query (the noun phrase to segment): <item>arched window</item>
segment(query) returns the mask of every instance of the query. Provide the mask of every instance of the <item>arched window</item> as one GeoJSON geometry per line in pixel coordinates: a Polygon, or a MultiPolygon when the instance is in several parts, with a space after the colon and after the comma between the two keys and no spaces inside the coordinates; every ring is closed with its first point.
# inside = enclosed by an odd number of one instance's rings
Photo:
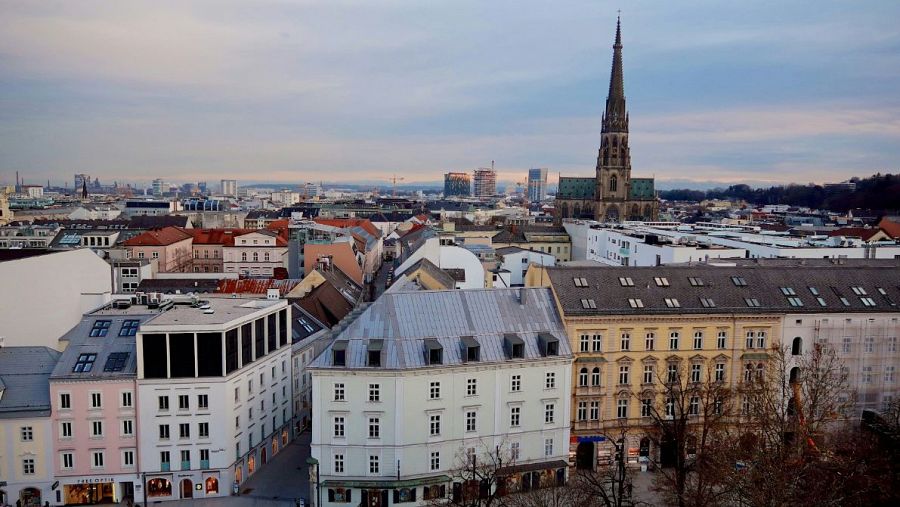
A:
{"type": "Polygon", "coordinates": [[[794,383],[796,383],[799,379],[799,371],[800,371],[799,367],[794,367],[790,369],[789,378],[789,382],[793,384],[794,383]]]}
{"type": "Polygon", "coordinates": [[[266,262],[270,261],[270,253],[268,252],[267,251],[264,255],[264,259],[266,262]]]}
{"type": "Polygon", "coordinates": [[[253,260],[254,262],[258,262],[259,260],[259,256],[258,252],[253,252],[253,260]]]}
{"type": "Polygon", "coordinates": [[[245,262],[247,261],[247,254],[246,252],[242,252],[241,256],[241,260],[245,262]]]}
{"type": "Polygon", "coordinates": [[[764,365],[762,363],[758,363],[756,369],[757,379],[762,380],[763,378],[764,369],[764,365]]]}
{"type": "Polygon", "coordinates": [[[588,370],[586,367],[582,367],[579,373],[578,384],[578,385],[583,387],[588,385],[588,370]]]}
{"type": "Polygon", "coordinates": [[[599,367],[595,367],[592,372],[591,379],[591,384],[594,386],[600,386],[600,369],[599,367]]]}
{"type": "Polygon", "coordinates": [[[791,354],[795,356],[802,354],[802,337],[794,337],[792,344],[791,354]]]}
{"type": "Polygon", "coordinates": [[[752,381],[753,368],[752,364],[748,363],[745,367],[744,381],[748,383],[752,381]]]}
{"type": "Polygon", "coordinates": [[[616,192],[617,190],[617,177],[614,175],[610,177],[609,184],[609,188],[610,192],[616,192]]]}

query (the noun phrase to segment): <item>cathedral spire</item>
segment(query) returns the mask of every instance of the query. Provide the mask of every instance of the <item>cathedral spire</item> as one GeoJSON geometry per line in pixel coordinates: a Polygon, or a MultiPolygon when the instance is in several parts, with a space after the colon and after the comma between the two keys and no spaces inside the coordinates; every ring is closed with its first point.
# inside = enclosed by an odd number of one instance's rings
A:
{"type": "Polygon", "coordinates": [[[621,26],[620,17],[617,20],[617,26],[615,40],[609,90],[606,106],[603,129],[604,132],[627,132],[628,127],[627,122],[627,114],[625,101],[622,56],[621,26]]]}

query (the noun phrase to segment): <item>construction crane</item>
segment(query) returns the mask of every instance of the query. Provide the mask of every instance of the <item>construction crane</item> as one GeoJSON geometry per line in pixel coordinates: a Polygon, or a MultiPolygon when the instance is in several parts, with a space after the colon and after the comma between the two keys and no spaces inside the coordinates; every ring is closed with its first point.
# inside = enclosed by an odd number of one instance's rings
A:
{"type": "Polygon", "coordinates": [[[387,178],[392,184],[392,197],[396,197],[396,183],[399,181],[404,181],[404,177],[399,177],[395,174],[393,174],[391,178],[387,178]]]}

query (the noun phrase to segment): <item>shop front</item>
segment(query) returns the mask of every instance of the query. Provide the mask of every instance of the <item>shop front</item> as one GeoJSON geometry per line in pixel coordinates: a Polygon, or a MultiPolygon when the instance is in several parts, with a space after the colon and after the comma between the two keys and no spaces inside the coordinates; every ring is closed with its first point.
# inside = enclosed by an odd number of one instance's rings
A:
{"type": "Polygon", "coordinates": [[[147,501],[151,502],[155,500],[164,500],[173,498],[173,478],[172,474],[165,474],[163,475],[148,475],[146,481],[146,491],[147,501]]]}
{"type": "Polygon", "coordinates": [[[136,475],[124,474],[123,475],[105,476],[70,477],[60,478],[61,484],[57,490],[57,502],[66,505],[89,505],[121,503],[127,500],[135,501],[135,485],[139,480],[136,475]]]}

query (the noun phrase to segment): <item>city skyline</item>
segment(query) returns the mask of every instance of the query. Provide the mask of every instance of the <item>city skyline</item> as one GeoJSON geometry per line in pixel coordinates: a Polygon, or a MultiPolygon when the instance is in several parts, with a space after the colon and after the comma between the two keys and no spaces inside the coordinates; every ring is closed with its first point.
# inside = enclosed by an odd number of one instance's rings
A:
{"type": "MultiPolygon", "coordinates": [[[[551,6],[458,4],[428,7],[404,2],[374,5],[353,2],[337,5],[257,5],[195,3],[167,8],[149,4],[123,6],[13,3],[0,7],[0,91],[0,180],[12,182],[18,169],[29,183],[70,181],[73,173],[86,173],[106,181],[185,181],[233,179],[274,183],[380,181],[396,171],[407,183],[438,182],[447,171],[470,172],[496,159],[499,181],[524,181],[530,167],[548,167],[551,184],[558,174],[590,176],[594,169],[617,4],[576,3],[551,6]]],[[[724,6],[709,2],[692,2],[672,7],[640,2],[623,10],[625,61],[635,169],[664,183],[673,179],[702,182],[824,182],[894,170],[900,146],[897,57],[900,34],[893,24],[900,7],[890,2],[869,2],[864,9],[838,2],[817,2],[815,12],[806,4],[724,6]]]]}

